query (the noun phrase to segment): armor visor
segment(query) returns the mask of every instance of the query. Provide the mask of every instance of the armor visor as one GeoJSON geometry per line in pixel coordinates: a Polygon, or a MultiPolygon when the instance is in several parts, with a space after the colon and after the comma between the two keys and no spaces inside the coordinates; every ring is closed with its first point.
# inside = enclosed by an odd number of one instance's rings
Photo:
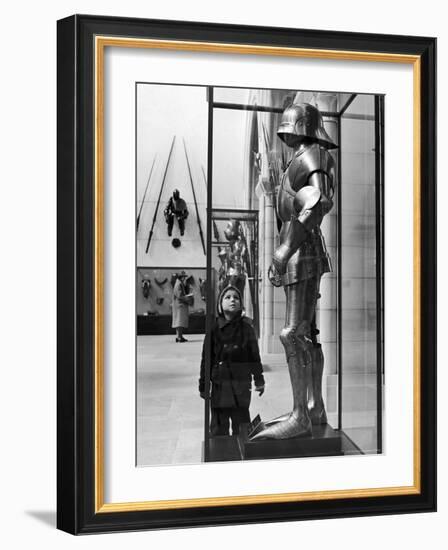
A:
{"type": "Polygon", "coordinates": [[[292,147],[300,142],[318,143],[327,149],[333,149],[338,147],[331,139],[324,127],[322,117],[317,108],[309,104],[294,104],[285,109],[277,133],[280,139],[290,147],[292,147]]]}

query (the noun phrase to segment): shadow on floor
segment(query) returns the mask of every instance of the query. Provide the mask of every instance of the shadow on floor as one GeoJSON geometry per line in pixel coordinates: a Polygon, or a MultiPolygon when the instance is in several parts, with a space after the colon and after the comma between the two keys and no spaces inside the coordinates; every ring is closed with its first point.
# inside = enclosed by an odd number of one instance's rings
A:
{"type": "Polygon", "coordinates": [[[52,528],[56,528],[56,511],[33,510],[32,511],[28,510],[29,511],[25,511],[26,514],[34,518],[44,524],[52,528]]]}

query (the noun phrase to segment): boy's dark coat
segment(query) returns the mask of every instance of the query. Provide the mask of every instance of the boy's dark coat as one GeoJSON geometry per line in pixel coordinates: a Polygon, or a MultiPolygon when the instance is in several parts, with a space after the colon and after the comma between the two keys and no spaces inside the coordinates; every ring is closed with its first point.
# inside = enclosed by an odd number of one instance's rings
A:
{"type": "MultiPolygon", "coordinates": [[[[231,320],[226,320],[223,316],[218,317],[211,336],[211,380],[212,384],[211,401],[211,408],[249,407],[251,394],[252,375],[256,386],[264,386],[263,372],[257,342],[251,320],[246,317],[239,315],[231,320]]],[[[203,349],[199,386],[199,392],[205,392],[205,349],[203,349]]]]}

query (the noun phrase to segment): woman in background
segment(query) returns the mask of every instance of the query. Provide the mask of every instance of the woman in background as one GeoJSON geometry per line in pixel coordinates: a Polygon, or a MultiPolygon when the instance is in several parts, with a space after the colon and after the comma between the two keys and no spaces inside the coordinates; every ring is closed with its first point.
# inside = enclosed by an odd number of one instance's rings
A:
{"type": "Polygon", "coordinates": [[[187,275],[183,270],[176,280],[173,291],[172,316],[172,326],[176,331],[176,342],[180,343],[189,341],[183,337],[183,331],[188,328],[189,320],[189,297],[187,294],[185,284],[187,275]]]}

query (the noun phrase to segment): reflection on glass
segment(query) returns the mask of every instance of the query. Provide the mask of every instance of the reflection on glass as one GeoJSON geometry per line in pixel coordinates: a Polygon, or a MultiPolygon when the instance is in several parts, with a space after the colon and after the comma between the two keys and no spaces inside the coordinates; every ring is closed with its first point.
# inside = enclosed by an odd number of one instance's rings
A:
{"type": "Polygon", "coordinates": [[[341,413],[343,430],[364,453],[378,452],[378,423],[382,420],[378,415],[378,376],[379,362],[377,340],[382,337],[378,332],[377,238],[376,213],[376,195],[379,191],[375,169],[376,130],[375,121],[375,98],[371,96],[357,96],[341,118],[341,179],[343,183],[341,202],[341,318],[342,378],[341,413]]]}

